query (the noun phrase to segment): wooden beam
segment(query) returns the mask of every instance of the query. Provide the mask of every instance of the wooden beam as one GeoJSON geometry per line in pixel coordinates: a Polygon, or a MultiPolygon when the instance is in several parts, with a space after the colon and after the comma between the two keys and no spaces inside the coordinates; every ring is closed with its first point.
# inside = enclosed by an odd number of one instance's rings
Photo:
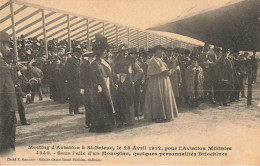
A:
{"type": "Polygon", "coordinates": [[[137,46],[139,49],[139,42],[140,38],[139,35],[139,31],[137,31],[137,46]]]}
{"type": "Polygon", "coordinates": [[[18,58],[17,43],[16,38],[15,23],[14,17],[15,13],[14,15],[13,3],[12,0],[10,0],[10,9],[11,15],[10,13],[11,17],[12,27],[13,34],[13,38],[14,52],[16,58],[18,61],[19,56],[18,58]]]}
{"type": "Polygon", "coordinates": [[[94,33],[93,35],[90,36],[92,37],[94,35],[94,37],[96,33],[93,32],[95,32],[103,27],[99,27],[95,29],[93,29],[90,31],[88,32],[91,34],[94,33]]]}
{"type": "MultiPolygon", "coordinates": [[[[68,20],[64,21],[56,25],[52,26],[52,27],[47,29],[46,32],[48,32],[52,31],[52,30],[57,28],[67,23],[67,21],[68,20]]],[[[55,18],[55,19],[47,23],[46,22],[46,26],[47,26],[53,23],[53,21],[56,22],[57,20],[56,19],[58,18],[55,18]]],[[[38,37],[42,35],[42,33],[41,33],[37,35],[35,36],[38,37]]],[[[69,20],[71,20],[76,18],[78,17],[74,17],[69,20]]],[[[66,15],[65,16],[66,18],[66,15]]]]}
{"type": "Polygon", "coordinates": [[[101,22],[99,22],[95,24],[90,26],[89,29],[91,29],[103,23],[101,22]]]}
{"type": "MultiPolygon", "coordinates": [[[[27,6],[22,6],[22,7],[18,9],[14,12],[13,11],[13,15],[15,15],[19,13],[27,8],[27,6]]],[[[8,15],[2,19],[0,20],[0,24],[7,20],[11,17],[12,17],[12,14],[10,14],[8,15]]]]}
{"type": "Polygon", "coordinates": [[[111,31],[107,32],[107,31],[115,27],[115,25],[113,25],[107,28],[105,28],[106,34],[110,32],[111,31]]]}
{"type": "MultiPolygon", "coordinates": [[[[83,37],[88,35],[86,33],[74,39],[74,40],[78,41],[77,40],[82,38],[83,37]]],[[[87,38],[86,37],[86,39],[87,39],[87,38]]]]}
{"type": "MultiPolygon", "coordinates": [[[[60,16],[56,18],[55,19],[50,21],[47,23],[46,22],[46,27],[51,24],[63,18],[64,17],[66,17],[66,15],[61,15],[63,16],[60,16]]],[[[30,32],[23,36],[25,36],[25,37],[30,35],[31,34],[39,30],[40,29],[42,28],[40,27],[38,28],[37,28],[34,30],[30,32]]],[[[54,29],[59,26],[60,24],[56,25],[55,24],[54,29]]],[[[36,36],[38,37],[42,35],[44,34],[42,33],[41,33],[36,36]]],[[[61,24],[62,25],[67,22],[65,21],[61,24]]],[[[47,32],[51,31],[49,30],[45,31],[47,32]]]]}
{"type": "MultiPolygon", "coordinates": [[[[70,30],[70,34],[71,33],[75,31],[84,27],[85,25],[84,24],[74,29],[70,30]]],[[[63,34],[59,36],[56,38],[61,38],[67,35],[65,34],[63,34]]],[[[70,28],[73,27],[71,24],[70,28]]]]}
{"type": "Polygon", "coordinates": [[[8,2],[4,4],[0,7],[0,11],[1,10],[7,7],[10,3],[10,1],[9,0],[8,2]]]}
{"type": "Polygon", "coordinates": [[[86,34],[86,30],[84,29],[80,31],[72,35],[71,34],[71,38],[72,38],[83,33],[84,31],[86,34]]]}
{"type": "Polygon", "coordinates": [[[146,31],[146,51],[148,51],[148,33],[146,31]]]}
{"type": "Polygon", "coordinates": [[[102,31],[104,37],[105,35],[105,25],[103,21],[102,26],[102,31]]]}
{"type": "Polygon", "coordinates": [[[71,16],[67,15],[67,22],[68,36],[68,41],[69,47],[69,51],[71,51],[71,42],[70,29],[70,17],[71,16]]]}
{"type": "MultiPolygon", "coordinates": [[[[18,33],[28,28],[41,21],[42,21],[41,17],[40,19],[38,19],[31,23],[23,27],[18,30],[17,29],[17,33],[18,33]]],[[[54,12],[52,12],[48,14],[45,16],[45,19],[49,17],[54,14],[56,13],[54,12]]]]}
{"type": "MultiPolygon", "coordinates": [[[[55,32],[50,35],[48,35],[48,39],[49,38],[67,29],[69,27],[65,27],[55,32]]],[[[75,23],[71,25],[70,26],[70,27],[75,25],[75,23]]],[[[70,22],[72,19],[73,18],[70,18],[70,22]]],[[[57,28],[56,26],[54,29],[57,28]]],[[[76,15],[75,18],[77,18],[76,15]]],[[[68,22],[67,20],[66,22],[68,22]]],[[[47,31],[48,33],[48,30],[47,31]]]]}
{"type": "Polygon", "coordinates": [[[45,13],[43,9],[42,12],[42,19],[43,27],[42,25],[43,29],[44,41],[44,47],[46,54],[47,58],[49,58],[48,51],[48,44],[46,43],[48,43],[47,39],[46,30],[45,17],[45,13]]]}
{"type": "Polygon", "coordinates": [[[118,39],[118,25],[116,25],[116,38],[117,48],[119,46],[118,39]]]}
{"type": "Polygon", "coordinates": [[[113,29],[108,32],[106,32],[106,35],[113,33],[112,32],[116,33],[116,29],[117,28],[113,29]]]}
{"type": "Polygon", "coordinates": [[[86,19],[86,23],[87,33],[87,38],[88,46],[89,48],[91,43],[90,43],[89,30],[89,19],[86,19]]]}
{"type": "Polygon", "coordinates": [[[127,37],[128,39],[128,45],[130,41],[130,29],[128,27],[128,33],[127,37]]]}
{"type": "MultiPolygon", "coordinates": [[[[20,20],[15,23],[15,27],[16,26],[28,19],[41,12],[43,10],[40,9],[38,10],[37,10],[29,15],[20,20]]],[[[12,25],[9,26],[2,31],[6,31],[12,28],[12,25]]]]}
{"type": "Polygon", "coordinates": [[[123,38],[127,37],[127,34],[122,34],[123,35],[119,36],[119,39],[123,39],[123,38]]]}

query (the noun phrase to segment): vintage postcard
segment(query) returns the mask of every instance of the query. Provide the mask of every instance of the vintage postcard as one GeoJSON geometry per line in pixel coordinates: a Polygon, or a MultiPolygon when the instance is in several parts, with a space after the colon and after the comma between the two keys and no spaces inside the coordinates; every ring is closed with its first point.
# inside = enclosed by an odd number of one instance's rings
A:
{"type": "Polygon", "coordinates": [[[92,0],[0,0],[0,165],[260,165],[260,160],[260,52],[260,0],[92,0]]]}

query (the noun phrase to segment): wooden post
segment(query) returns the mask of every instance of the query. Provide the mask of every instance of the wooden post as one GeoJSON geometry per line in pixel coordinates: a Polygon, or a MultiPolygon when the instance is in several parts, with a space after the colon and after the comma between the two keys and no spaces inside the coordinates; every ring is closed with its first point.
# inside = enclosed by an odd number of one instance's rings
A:
{"type": "Polygon", "coordinates": [[[153,35],[153,44],[155,47],[155,35],[153,35]]]}
{"type": "Polygon", "coordinates": [[[118,25],[116,25],[116,38],[117,48],[119,46],[118,37],[118,25]]]}
{"type": "Polygon", "coordinates": [[[248,78],[248,89],[247,93],[248,91],[247,96],[247,105],[252,105],[252,90],[253,78],[252,65],[253,63],[251,62],[254,62],[250,59],[251,60],[247,60],[247,64],[248,78]]]}
{"type": "Polygon", "coordinates": [[[130,42],[130,29],[128,27],[128,37],[127,35],[128,39],[128,46],[130,42]]]}
{"type": "Polygon", "coordinates": [[[43,29],[44,41],[44,45],[45,53],[47,57],[48,58],[49,58],[48,51],[48,42],[46,32],[46,28],[45,17],[45,13],[43,9],[42,10],[42,17],[43,29]]]}
{"type": "Polygon", "coordinates": [[[105,35],[105,26],[103,21],[102,26],[102,31],[104,37],[105,35]]]}
{"type": "Polygon", "coordinates": [[[14,13],[13,4],[13,0],[10,0],[10,4],[11,18],[12,25],[13,39],[14,53],[17,60],[19,60],[17,48],[17,44],[16,35],[15,26],[14,13]]]}
{"type": "Polygon", "coordinates": [[[90,20],[86,19],[86,23],[87,33],[87,39],[88,47],[90,47],[90,46],[91,42],[90,44],[89,31],[89,21],[90,20]]]}
{"type": "Polygon", "coordinates": [[[139,37],[139,31],[137,31],[137,45],[138,49],[140,47],[139,40],[140,42],[139,37]]]}
{"type": "Polygon", "coordinates": [[[70,30],[70,18],[68,14],[67,17],[67,21],[68,35],[68,41],[69,47],[69,51],[71,51],[71,43],[70,30]]]}
{"type": "Polygon", "coordinates": [[[148,51],[148,33],[146,31],[146,51],[148,51]]]}

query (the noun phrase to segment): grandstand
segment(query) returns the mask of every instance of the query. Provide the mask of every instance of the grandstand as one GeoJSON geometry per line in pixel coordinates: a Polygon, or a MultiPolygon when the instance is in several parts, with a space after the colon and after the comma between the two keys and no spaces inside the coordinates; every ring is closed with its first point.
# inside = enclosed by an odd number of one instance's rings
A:
{"type": "Polygon", "coordinates": [[[72,42],[86,43],[89,47],[93,40],[94,42],[95,34],[100,33],[107,37],[108,43],[117,46],[125,42],[130,43],[135,47],[141,48],[142,47],[147,49],[159,44],[166,46],[179,47],[185,47],[191,49],[195,46],[193,44],[181,42],[167,36],[159,35],[155,33],[148,31],[137,29],[114,23],[73,13],[37,5],[17,0],[1,0],[0,5],[0,31],[6,31],[14,41],[14,52],[17,58],[19,52],[17,46],[17,40],[21,38],[28,38],[40,40],[47,56],[49,52],[49,48],[48,44],[54,39],[60,41],[64,40],[67,44],[68,50],[71,51],[72,47],[72,42]]]}

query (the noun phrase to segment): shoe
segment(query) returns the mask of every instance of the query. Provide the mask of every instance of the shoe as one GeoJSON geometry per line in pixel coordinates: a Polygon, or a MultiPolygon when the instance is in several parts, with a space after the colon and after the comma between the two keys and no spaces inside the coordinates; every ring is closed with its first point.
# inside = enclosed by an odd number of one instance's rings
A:
{"type": "Polygon", "coordinates": [[[69,112],[70,116],[74,116],[74,112],[70,112],[70,114],[69,112]]]}
{"type": "Polygon", "coordinates": [[[30,123],[26,122],[24,123],[21,124],[23,125],[30,125],[30,123]]]}
{"type": "Polygon", "coordinates": [[[240,97],[242,98],[246,98],[248,97],[244,95],[242,96],[240,97]]]}
{"type": "Polygon", "coordinates": [[[155,123],[164,123],[166,121],[163,119],[157,119],[156,118],[155,123]]]}
{"type": "Polygon", "coordinates": [[[76,112],[73,114],[85,114],[82,112],[76,112]]]}
{"type": "Polygon", "coordinates": [[[164,122],[169,122],[173,121],[173,119],[165,119],[164,122]]]}

